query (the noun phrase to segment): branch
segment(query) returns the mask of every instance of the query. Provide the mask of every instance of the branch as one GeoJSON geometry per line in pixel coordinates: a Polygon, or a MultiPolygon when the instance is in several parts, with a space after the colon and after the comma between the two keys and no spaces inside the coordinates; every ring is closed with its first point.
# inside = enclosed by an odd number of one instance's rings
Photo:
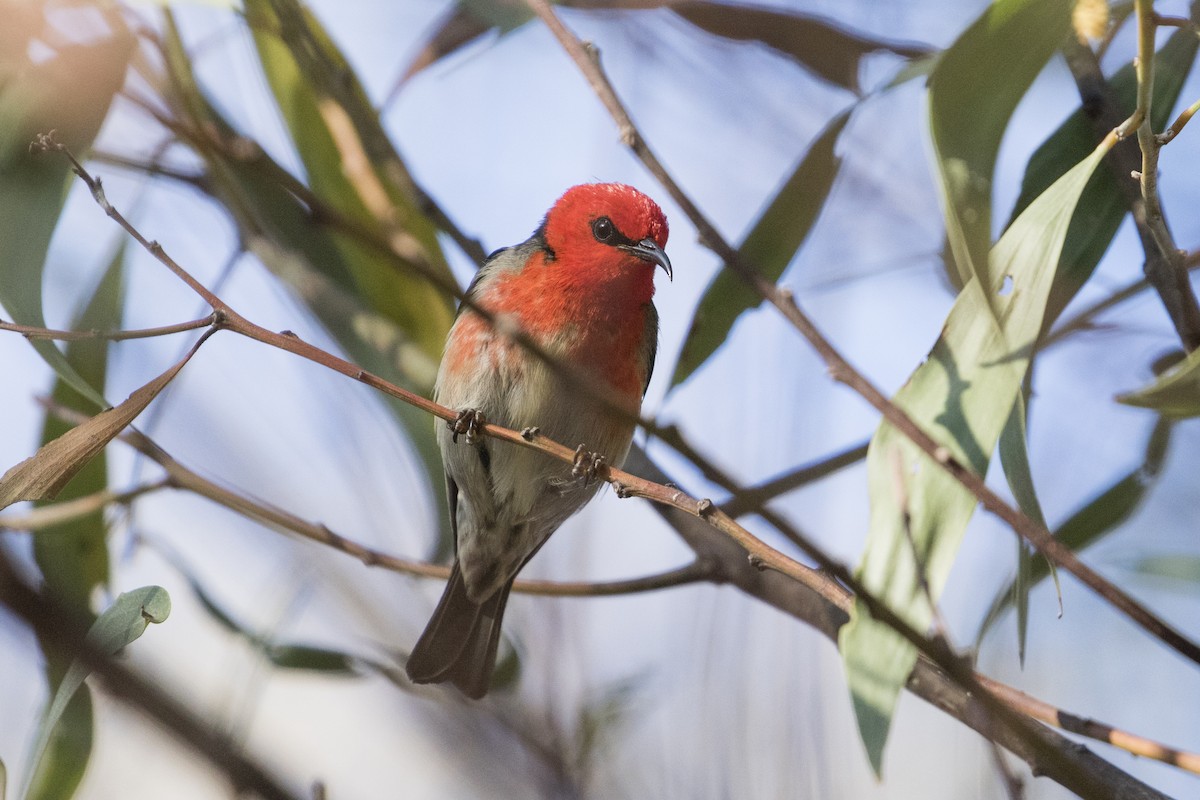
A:
{"type": "Polygon", "coordinates": [[[104,339],[112,341],[118,341],[156,337],[194,330],[211,326],[215,320],[215,315],[211,314],[205,317],[187,322],[158,327],[133,330],[103,331],[94,330],[82,331],[56,330],[7,322],[0,320],[0,330],[19,333],[30,339],[49,339],[63,341],[73,341],[95,339],[104,339]]]}

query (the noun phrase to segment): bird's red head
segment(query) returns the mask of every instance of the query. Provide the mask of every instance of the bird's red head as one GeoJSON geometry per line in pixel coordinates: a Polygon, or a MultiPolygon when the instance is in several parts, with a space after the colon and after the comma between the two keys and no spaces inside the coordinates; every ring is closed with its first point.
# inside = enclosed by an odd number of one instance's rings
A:
{"type": "Polygon", "coordinates": [[[557,201],[547,214],[542,231],[547,247],[555,254],[569,254],[576,267],[593,266],[597,269],[618,265],[625,269],[642,264],[650,266],[647,277],[652,279],[652,266],[659,265],[671,276],[671,264],[664,251],[668,236],[668,226],[665,216],[657,204],[643,193],[627,185],[615,183],[574,185],[557,201]]]}

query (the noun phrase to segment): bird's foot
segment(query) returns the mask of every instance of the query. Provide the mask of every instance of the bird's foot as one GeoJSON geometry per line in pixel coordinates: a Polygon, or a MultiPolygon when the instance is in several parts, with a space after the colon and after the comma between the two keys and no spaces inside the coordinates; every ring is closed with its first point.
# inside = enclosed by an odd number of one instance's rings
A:
{"type": "Polygon", "coordinates": [[[572,469],[572,476],[583,481],[585,486],[597,477],[598,473],[606,464],[604,457],[597,453],[586,450],[584,445],[580,444],[575,451],[572,469]]]}
{"type": "Polygon", "coordinates": [[[455,420],[446,422],[452,433],[452,442],[457,443],[459,435],[464,435],[467,445],[473,445],[479,440],[482,428],[487,423],[483,414],[479,409],[462,409],[455,420]]]}

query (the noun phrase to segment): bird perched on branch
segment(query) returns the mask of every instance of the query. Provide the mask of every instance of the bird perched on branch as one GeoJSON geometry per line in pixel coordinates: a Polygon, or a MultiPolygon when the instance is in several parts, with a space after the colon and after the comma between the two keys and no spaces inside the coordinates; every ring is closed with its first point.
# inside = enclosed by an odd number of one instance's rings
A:
{"type": "Polygon", "coordinates": [[[621,465],[627,453],[657,350],[658,316],[652,301],[656,266],[673,273],[664,249],[669,231],[663,212],[650,198],[630,186],[609,183],[574,186],[559,199],[527,242],[494,252],[479,269],[449,335],[435,386],[435,400],[460,412],[455,422],[438,425],[437,438],[444,464],[456,558],[442,598],[406,663],[408,675],[416,683],[450,682],[472,699],[486,695],[496,660],[502,617],[515,576],[550,535],[596,493],[595,473],[601,464],[621,465]],[[536,429],[540,435],[569,446],[580,445],[574,467],[536,451],[480,435],[485,420],[514,430],[536,429]],[[481,308],[491,319],[470,309],[481,308]]]}

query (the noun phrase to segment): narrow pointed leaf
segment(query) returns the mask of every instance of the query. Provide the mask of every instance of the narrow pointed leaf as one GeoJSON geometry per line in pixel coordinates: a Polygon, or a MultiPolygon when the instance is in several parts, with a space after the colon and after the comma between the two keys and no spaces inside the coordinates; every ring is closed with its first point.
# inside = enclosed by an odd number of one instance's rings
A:
{"type": "MultiPolygon", "coordinates": [[[[893,400],[960,462],[980,475],[985,474],[992,452],[1019,395],[1074,206],[1091,173],[1107,151],[1107,142],[1065,175],[1032,204],[992,249],[987,287],[971,280],[960,294],[927,361],[917,369],[893,400]],[[1001,295],[1001,288],[1011,281],[1010,290],[1001,295]]],[[[866,586],[917,630],[926,631],[932,616],[924,586],[938,598],[977,500],[890,424],[882,423],[867,453],[871,519],[867,548],[858,573],[866,586]]],[[[878,772],[895,703],[916,659],[915,648],[892,629],[872,619],[864,604],[857,602],[850,623],[841,630],[840,643],[860,729],[872,767],[878,772]]]]}
{"type": "MultiPolygon", "coordinates": [[[[1049,327],[1091,276],[1129,211],[1129,204],[1111,169],[1098,169],[1084,191],[1069,229],[1048,306],[1045,327],[1049,327]]],[[[1037,196],[1093,149],[1096,143],[1096,132],[1082,106],[1065,120],[1030,157],[1011,219],[1015,219],[1037,196]]],[[[1183,85],[1195,61],[1200,41],[1192,30],[1181,29],[1172,34],[1156,55],[1152,123],[1155,130],[1163,130],[1169,122],[1183,85]]],[[[1136,103],[1136,75],[1132,64],[1127,64],[1115,73],[1108,82],[1121,115],[1132,113],[1136,103]]],[[[1138,147],[1132,139],[1118,147],[1138,147]]]]}
{"type": "Polygon", "coordinates": [[[992,182],[996,157],[1011,115],[1038,74],[1069,33],[1071,4],[1068,0],[996,0],[942,55],[930,79],[929,105],[930,125],[949,240],[955,271],[949,276],[956,286],[963,286],[974,277],[985,284],[991,239],[992,209],[992,182]]]}
{"type": "Polygon", "coordinates": [[[670,10],[690,23],[714,35],[733,40],[758,42],[789,58],[822,80],[855,93],[860,93],[859,70],[864,57],[875,52],[888,52],[912,60],[928,54],[932,49],[921,45],[893,42],[867,36],[820,17],[779,9],[694,0],[684,2],[664,3],[670,10]]]}
{"type": "MultiPolygon", "coordinates": [[[[276,276],[280,277],[357,365],[411,390],[427,394],[436,375],[437,359],[429,356],[427,347],[411,339],[397,322],[372,309],[371,298],[362,298],[348,254],[327,226],[314,224],[311,211],[287,188],[295,179],[261,151],[246,159],[218,148],[200,150],[207,164],[215,196],[231,211],[245,232],[251,249],[276,276]]],[[[197,128],[216,128],[223,138],[234,138],[238,134],[215,109],[198,86],[171,13],[165,13],[164,47],[172,84],[172,100],[197,128]]],[[[440,509],[441,529],[449,534],[449,519],[443,492],[444,477],[430,416],[405,403],[388,399],[387,405],[408,435],[424,466],[431,495],[440,509]]]]}
{"type": "MultiPolygon", "coordinates": [[[[777,282],[802,245],[820,214],[841,165],[841,158],[835,154],[835,146],[853,111],[853,106],[835,117],[817,137],[795,170],[759,218],[739,248],[739,255],[768,281],[777,282]]],[[[706,290],[696,310],[672,380],[673,386],[683,382],[723,344],[737,319],[744,313],[759,306],[763,299],[727,269],[718,272],[706,290]]]]}
{"type": "Polygon", "coordinates": [[[1152,409],[1162,414],[1174,417],[1194,417],[1200,415],[1200,349],[1189,354],[1178,364],[1166,371],[1149,385],[1137,391],[1118,396],[1117,400],[1125,404],[1152,409]]]}
{"type": "MultiPolygon", "coordinates": [[[[436,228],[417,207],[408,170],[383,129],[377,113],[350,66],[314,15],[295,0],[246,0],[245,10],[261,63],[295,147],[305,165],[309,186],[323,201],[346,216],[384,233],[381,217],[406,236],[412,255],[446,281],[453,281],[436,236],[436,228]]],[[[396,323],[434,362],[440,357],[445,336],[454,317],[452,299],[426,279],[416,267],[400,270],[372,249],[342,234],[334,237],[355,282],[356,294],[364,305],[396,323]]]]}
{"type": "MultiPolygon", "coordinates": [[[[1147,440],[1142,464],[1124,475],[1077,510],[1055,529],[1054,536],[1073,551],[1079,553],[1115,531],[1131,516],[1145,498],[1161,473],[1170,441],[1173,424],[1168,418],[1159,418],[1147,440]]],[[[1007,585],[997,593],[980,627],[976,639],[979,643],[1014,603],[1015,582],[1007,585]]],[[[1049,562],[1041,558],[1034,558],[1028,568],[1027,585],[1032,588],[1052,574],[1049,562]]]]}
{"type": "MultiPolygon", "coordinates": [[[[1000,436],[999,452],[1006,479],[1019,508],[1029,517],[1045,527],[1046,523],[1033,481],[1028,452],[1026,418],[1026,399],[1023,393],[1018,398],[1000,436]]],[[[1031,561],[1037,557],[1025,541],[1017,537],[1017,576],[1013,593],[1017,614],[1018,656],[1020,663],[1024,665],[1031,569],[1031,561]]]]}
{"type": "Polygon", "coordinates": [[[132,393],[124,402],[97,415],[78,425],[42,447],[31,457],[9,469],[0,479],[0,510],[17,501],[53,499],[68,482],[121,431],[131,423],[174,378],[195,352],[195,347],[182,360],[154,380],[132,393]]]}

